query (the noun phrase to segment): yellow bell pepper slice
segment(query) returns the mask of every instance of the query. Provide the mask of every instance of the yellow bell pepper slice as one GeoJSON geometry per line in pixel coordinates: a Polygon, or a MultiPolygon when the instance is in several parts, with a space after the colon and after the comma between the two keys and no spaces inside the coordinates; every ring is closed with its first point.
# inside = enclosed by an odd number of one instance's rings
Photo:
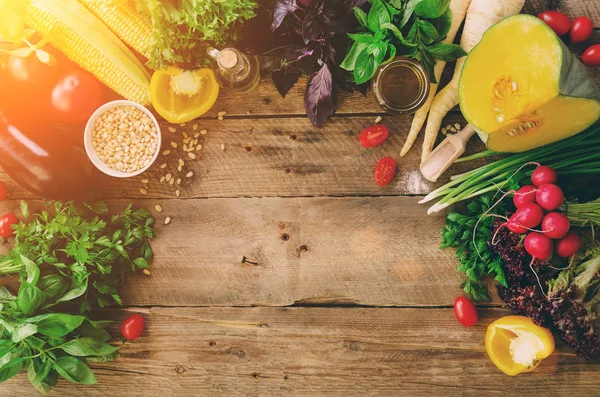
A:
{"type": "Polygon", "coordinates": [[[219,93],[219,86],[211,69],[205,68],[192,71],[183,70],[176,67],[169,67],[165,70],[157,71],[153,74],[150,85],[152,105],[159,114],[170,123],[184,123],[200,117],[212,108],[216,101],[219,93]]]}
{"type": "Polygon", "coordinates": [[[486,336],[486,350],[490,358],[497,368],[509,376],[514,376],[519,374],[533,371],[543,360],[552,354],[555,348],[555,342],[552,333],[547,329],[535,325],[530,318],[522,316],[507,316],[496,321],[489,325],[486,336]]]}

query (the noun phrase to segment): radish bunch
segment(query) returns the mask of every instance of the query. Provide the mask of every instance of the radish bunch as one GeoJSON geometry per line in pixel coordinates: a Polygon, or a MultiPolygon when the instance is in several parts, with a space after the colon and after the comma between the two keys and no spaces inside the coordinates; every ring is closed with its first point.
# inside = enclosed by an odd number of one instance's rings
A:
{"type": "Polygon", "coordinates": [[[544,166],[538,166],[531,176],[532,185],[524,186],[514,193],[513,200],[517,210],[508,220],[505,225],[511,232],[519,234],[527,234],[524,243],[525,250],[534,258],[544,261],[549,260],[554,253],[562,257],[570,257],[576,254],[581,246],[581,242],[577,234],[570,232],[570,221],[566,216],[556,211],[564,202],[564,194],[560,187],[556,185],[558,175],[554,169],[544,166]],[[532,230],[541,225],[541,231],[532,230]]]}

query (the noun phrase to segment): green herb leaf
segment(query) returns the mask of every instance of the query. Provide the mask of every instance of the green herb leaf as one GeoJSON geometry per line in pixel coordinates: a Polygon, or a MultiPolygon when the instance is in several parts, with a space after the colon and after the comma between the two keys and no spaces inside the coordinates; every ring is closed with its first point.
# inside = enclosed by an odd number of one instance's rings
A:
{"type": "Polygon", "coordinates": [[[420,34],[421,39],[424,44],[429,44],[436,40],[439,36],[437,31],[434,25],[427,21],[423,20],[419,20],[417,24],[420,34]]]}
{"type": "Polygon", "coordinates": [[[20,255],[20,259],[22,264],[24,265],[27,275],[27,282],[32,285],[36,285],[40,274],[40,270],[38,266],[32,261],[22,255],[20,255]]]}
{"type": "Polygon", "coordinates": [[[361,53],[367,50],[368,44],[364,43],[354,42],[353,46],[346,56],[340,67],[348,71],[353,71],[355,67],[357,59],[361,53]]]}
{"type": "Polygon", "coordinates": [[[97,383],[96,379],[88,365],[82,360],[72,356],[62,356],[57,358],[53,366],[54,369],[63,377],[73,383],[88,385],[97,383]]]}
{"type": "Polygon", "coordinates": [[[453,44],[436,44],[427,48],[428,50],[433,57],[439,60],[446,61],[454,61],[462,57],[468,55],[459,45],[453,44]]]}
{"type": "Polygon", "coordinates": [[[41,306],[45,299],[43,292],[37,287],[26,282],[22,282],[21,286],[19,290],[16,303],[20,311],[29,316],[33,314],[37,308],[41,306]]]}
{"type": "Polygon", "coordinates": [[[109,355],[119,350],[119,347],[112,346],[106,343],[87,337],[81,337],[83,338],[74,339],[60,346],[61,349],[67,353],[73,356],[85,357],[88,356],[104,356],[109,355]]]}
{"type": "Polygon", "coordinates": [[[48,275],[41,277],[39,281],[38,286],[44,294],[46,301],[54,302],[55,301],[64,294],[68,287],[67,280],[66,278],[59,274],[48,274],[48,275]]]}
{"type": "Polygon", "coordinates": [[[394,35],[400,42],[403,45],[409,47],[415,47],[418,45],[417,44],[407,41],[403,36],[400,30],[394,25],[390,23],[382,24],[382,28],[390,30],[394,35]]]}
{"type": "Polygon", "coordinates": [[[383,24],[391,22],[391,16],[388,9],[382,0],[373,0],[371,8],[368,15],[368,25],[370,30],[374,33],[380,31],[383,24]]]}
{"type": "Polygon", "coordinates": [[[49,386],[42,382],[48,375],[52,367],[52,362],[49,360],[43,361],[39,358],[35,358],[30,361],[28,368],[28,378],[31,384],[39,391],[44,394],[49,391],[49,386]]]}
{"type": "Polygon", "coordinates": [[[401,19],[399,24],[398,25],[398,29],[402,29],[406,26],[410,19],[412,17],[416,6],[421,0],[408,0],[404,9],[404,12],[401,19]]]}
{"type": "Polygon", "coordinates": [[[415,14],[423,18],[430,19],[438,18],[445,13],[448,9],[450,4],[450,0],[421,0],[416,6],[414,10],[415,14]]]}
{"type": "Polygon", "coordinates": [[[17,299],[18,298],[11,294],[9,290],[5,287],[0,287],[0,303],[8,303],[13,301],[17,299]]]}
{"type": "Polygon", "coordinates": [[[82,324],[85,318],[82,316],[77,316],[60,313],[44,315],[37,323],[39,333],[50,337],[59,338],[64,336],[71,332],[82,324]]]}
{"type": "Polygon", "coordinates": [[[361,26],[368,29],[368,17],[366,13],[361,9],[357,7],[356,6],[353,10],[356,18],[361,26]]]}
{"type": "Polygon", "coordinates": [[[436,29],[438,33],[438,38],[434,41],[439,41],[444,40],[447,36],[451,28],[452,22],[452,13],[449,8],[442,16],[432,21],[432,23],[436,29]]]}
{"type": "Polygon", "coordinates": [[[12,341],[16,343],[20,342],[25,339],[37,333],[37,326],[33,324],[26,323],[18,326],[15,328],[12,334],[12,341]]]}
{"type": "Polygon", "coordinates": [[[363,33],[353,34],[351,33],[347,35],[356,42],[358,43],[371,44],[376,43],[378,40],[373,34],[369,33],[363,33]]]}
{"type": "Polygon", "coordinates": [[[23,366],[23,362],[30,358],[22,358],[18,357],[20,358],[15,358],[9,361],[0,367],[0,383],[5,381],[11,378],[21,371],[23,366]]]}

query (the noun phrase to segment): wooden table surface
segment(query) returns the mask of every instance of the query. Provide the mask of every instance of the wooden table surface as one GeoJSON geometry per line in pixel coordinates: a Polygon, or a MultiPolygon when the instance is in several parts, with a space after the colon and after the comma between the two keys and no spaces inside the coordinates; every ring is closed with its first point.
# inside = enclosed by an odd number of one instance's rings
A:
{"type": "MultiPolygon", "coordinates": [[[[407,157],[399,161],[399,174],[387,188],[377,187],[371,174],[378,159],[391,154],[396,159],[409,129],[411,116],[382,116],[393,132],[385,144],[369,151],[360,147],[356,136],[381,113],[370,96],[339,94],[337,115],[321,129],[314,129],[305,116],[302,103],[304,79],[283,100],[269,81],[263,81],[255,91],[242,97],[224,93],[211,113],[184,126],[163,126],[163,142],[173,152],[140,179],[99,181],[111,207],[117,208],[130,201],[149,208],[161,203],[165,212],[156,214],[158,234],[152,244],[156,254],[149,277],[140,273],[129,277],[122,291],[126,307],[105,310],[100,317],[117,320],[112,333],[118,336],[118,322],[132,313],[143,313],[147,322],[145,335],[121,348],[121,358],[112,363],[92,364],[99,383],[93,386],[75,386],[61,379],[52,396],[294,396],[503,395],[600,395],[600,365],[584,361],[559,342],[557,351],[533,373],[511,378],[498,371],[485,354],[484,339],[487,324],[509,312],[496,296],[491,304],[479,307],[481,322],[470,330],[457,324],[451,307],[462,280],[453,251],[439,251],[439,231],[444,223],[444,213],[427,217],[425,208],[416,201],[437,186],[423,180],[418,170],[421,139],[407,157]],[[203,148],[195,162],[170,148],[170,141],[181,142],[183,131],[192,134],[204,129],[209,133],[199,136],[203,148]],[[185,169],[194,171],[194,178],[183,178],[179,200],[174,196],[175,187],[159,182],[161,175],[176,171],[178,157],[186,159],[185,169]],[[141,194],[142,178],[149,178],[148,195],[141,194]],[[216,120],[218,111],[227,111],[224,121],[216,120]],[[167,227],[163,223],[166,215],[173,219],[167,227]],[[169,163],[165,170],[157,166],[162,162],[169,163]]],[[[587,14],[600,29],[600,0],[550,0],[528,2],[524,12],[535,13],[557,7],[572,17],[587,14]]],[[[0,385],[1,396],[35,395],[24,373],[0,385]]],[[[15,185],[10,187],[14,198],[36,199],[15,185]]],[[[0,204],[0,211],[17,208],[17,199],[0,204]]],[[[445,123],[465,122],[457,111],[445,123]]],[[[451,169],[454,174],[475,164],[465,164],[451,169]]],[[[595,31],[595,42],[600,42],[599,30],[595,31]]],[[[600,71],[595,70],[596,81],[600,83],[600,71]]],[[[482,149],[478,142],[470,150],[482,149]]]]}

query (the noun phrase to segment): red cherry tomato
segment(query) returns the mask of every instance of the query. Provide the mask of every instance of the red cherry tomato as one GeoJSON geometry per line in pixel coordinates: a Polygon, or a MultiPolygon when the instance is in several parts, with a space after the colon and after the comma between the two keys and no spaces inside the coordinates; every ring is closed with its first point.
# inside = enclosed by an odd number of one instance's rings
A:
{"type": "Polygon", "coordinates": [[[5,183],[0,181],[0,201],[5,200],[7,196],[8,190],[8,189],[5,183]]]}
{"type": "Polygon", "coordinates": [[[592,35],[593,29],[593,22],[588,18],[584,16],[580,16],[574,20],[570,30],[570,38],[573,43],[580,43],[588,39],[592,35]]]}
{"type": "Polygon", "coordinates": [[[571,22],[569,18],[564,14],[557,11],[546,11],[539,14],[538,18],[542,19],[557,35],[562,36],[568,33],[571,26],[571,22]]]}
{"type": "Polygon", "coordinates": [[[454,311],[456,318],[462,326],[469,327],[474,326],[478,321],[478,315],[477,310],[474,304],[468,298],[460,296],[456,299],[454,303],[454,311]]]}
{"type": "Polygon", "coordinates": [[[144,330],[145,326],[145,322],[144,317],[140,314],[134,314],[126,319],[123,323],[121,327],[121,332],[123,336],[128,340],[134,340],[140,337],[144,330]]]}
{"type": "Polygon", "coordinates": [[[57,83],[52,92],[51,101],[54,112],[59,120],[69,123],[85,123],[97,108],[103,104],[103,85],[90,74],[82,70],[78,70],[67,75],[57,83]]]}
{"type": "Polygon", "coordinates": [[[388,184],[393,178],[395,174],[396,170],[396,163],[391,157],[387,157],[380,160],[377,165],[375,171],[375,180],[378,186],[384,186],[388,184]]]}
{"type": "Polygon", "coordinates": [[[0,237],[7,238],[11,237],[14,234],[14,230],[12,230],[11,226],[18,223],[18,219],[14,213],[8,213],[0,217],[0,237]]]}
{"type": "Polygon", "coordinates": [[[389,134],[389,128],[383,125],[374,125],[374,126],[367,128],[360,133],[359,138],[360,145],[366,148],[371,148],[381,144],[388,138],[389,134]]]}
{"type": "Polygon", "coordinates": [[[583,63],[588,66],[593,67],[599,67],[600,65],[600,44],[596,44],[588,48],[584,53],[582,59],[583,63]]]}

